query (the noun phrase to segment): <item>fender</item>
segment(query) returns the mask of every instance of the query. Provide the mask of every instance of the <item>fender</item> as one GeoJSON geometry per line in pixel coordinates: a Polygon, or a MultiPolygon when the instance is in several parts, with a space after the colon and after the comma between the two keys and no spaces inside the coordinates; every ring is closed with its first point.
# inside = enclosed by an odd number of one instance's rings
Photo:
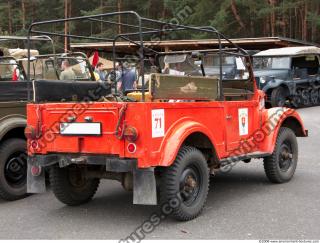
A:
{"type": "MultiPolygon", "coordinates": [[[[182,145],[188,136],[194,133],[199,132],[207,136],[212,144],[214,150],[215,150],[215,140],[213,135],[211,131],[207,127],[200,123],[189,118],[182,118],[175,123],[168,131],[162,142],[160,150],[160,156],[159,165],[167,167],[173,164],[174,161],[182,145]]],[[[217,151],[212,151],[215,153],[217,151]]]]}
{"type": "MultiPolygon", "coordinates": [[[[261,145],[264,152],[272,153],[274,150],[278,134],[281,127],[286,127],[291,128],[297,137],[308,137],[308,132],[305,128],[301,118],[299,114],[295,110],[287,108],[281,107],[275,107],[265,111],[264,116],[270,130],[268,135],[264,141],[261,145]]],[[[266,133],[266,131],[263,132],[266,133]]]]}
{"type": "Polygon", "coordinates": [[[24,128],[26,125],[27,121],[25,116],[18,114],[14,114],[12,115],[6,116],[1,119],[0,122],[0,140],[2,140],[5,135],[11,130],[17,128],[24,128]]]}
{"type": "Polygon", "coordinates": [[[287,84],[286,84],[284,80],[280,79],[276,79],[271,81],[270,81],[264,86],[262,90],[266,93],[268,92],[268,90],[277,88],[281,86],[282,85],[283,85],[288,88],[289,91],[290,89],[287,84]]]}

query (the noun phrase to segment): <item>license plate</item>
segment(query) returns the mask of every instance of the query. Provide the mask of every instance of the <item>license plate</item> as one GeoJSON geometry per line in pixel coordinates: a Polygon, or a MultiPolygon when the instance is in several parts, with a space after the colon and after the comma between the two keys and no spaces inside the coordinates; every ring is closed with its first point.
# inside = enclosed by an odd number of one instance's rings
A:
{"type": "Polygon", "coordinates": [[[96,136],[101,135],[101,123],[60,123],[60,134],[63,135],[75,135],[81,136],[79,135],[96,136]]]}

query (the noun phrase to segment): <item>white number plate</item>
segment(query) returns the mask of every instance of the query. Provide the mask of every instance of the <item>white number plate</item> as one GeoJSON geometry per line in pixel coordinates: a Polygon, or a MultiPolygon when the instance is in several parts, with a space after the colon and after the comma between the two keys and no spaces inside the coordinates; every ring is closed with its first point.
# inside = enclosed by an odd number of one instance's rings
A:
{"type": "Polygon", "coordinates": [[[101,123],[60,123],[60,134],[63,135],[90,135],[94,136],[101,135],[101,123]]]}

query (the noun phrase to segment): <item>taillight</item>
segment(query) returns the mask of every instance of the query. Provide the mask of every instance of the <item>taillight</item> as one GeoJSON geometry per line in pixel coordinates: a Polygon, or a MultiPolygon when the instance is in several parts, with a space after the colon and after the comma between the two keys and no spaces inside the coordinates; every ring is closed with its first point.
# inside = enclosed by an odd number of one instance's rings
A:
{"type": "Polygon", "coordinates": [[[129,143],[127,147],[128,152],[131,153],[135,153],[137,148],[135,144],[133,143],[129,143]]]}
{"type": "Polygon", "coordinates": [[[138,132],[136,128],[128,126],[127,128],[126,126],[124,133],[124,137],[127,141],[131,142],[135,142],[137,140],[138,136],[138,132]]]}
{"type": "Polygon", "coordinates": [[[36,139],[36,129],[32,126],[28,125],[25,129],[24,132],[27,139],[36,139]]]}
{"type": "Polygon", "coordinates": [[[33,140],[32,140],[30,144],[33,149],[38,149],[39,144],[38,143],[37,141],[33,140]]]}
{"type": "Polygon", "coordinates": [[[31,172],[32,176],[40,176],[42,171],[41,167],[39,166],[32,166],[31,168],[31,172]]]}

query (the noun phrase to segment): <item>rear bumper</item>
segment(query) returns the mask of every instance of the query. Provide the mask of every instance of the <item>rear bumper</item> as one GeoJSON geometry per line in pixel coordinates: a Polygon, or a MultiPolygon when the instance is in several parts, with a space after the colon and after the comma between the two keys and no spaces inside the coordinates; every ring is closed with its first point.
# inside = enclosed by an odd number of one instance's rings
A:
{"type": "Polygon", "coordinates": [[[102,165],[106,167],[106,171],[124,174],[125,173],[132,173],[133,177],[133,204],[153,205],[157,205],[157,193],[156,180],[154,170],[154,168],[141,169],[137,168],[137,159],[120,159],[120,158],[95,155],[89,155],[91,156],[83,155],[50,154],[48,155],[36,155],[28,158],[27,185],[27,189],[28,193],[42,193],[46,191],[45,176],[45,170],[41,169],[41,174],[36,176],[32,175],[31,171],[33,166],[39,166],[42,168],[57,165],[61,168],[74,164],[81,165],[102,165]]]}
{"type": "Polygon", "coordinates": [[[33,166],[48,167],[53,165],[58,164],[60,168],[66,167],[73,164],[80,165],[101,165],[106,166],[106,171],[115,172],[131,172],[136,167],[137,163],[137,159],[121,159],[117,157],[110,157],[102,155],[83,155],[61,154],[50,154],[46,155],[36,155],[28,158],[28,165],[33,166]]]}

